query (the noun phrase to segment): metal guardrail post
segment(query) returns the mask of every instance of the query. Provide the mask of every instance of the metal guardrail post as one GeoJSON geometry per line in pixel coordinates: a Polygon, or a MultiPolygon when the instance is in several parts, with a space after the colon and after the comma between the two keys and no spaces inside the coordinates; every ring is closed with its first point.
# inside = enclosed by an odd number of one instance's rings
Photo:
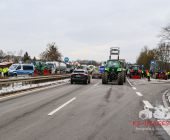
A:
{"type": "Polygon", "coordinates": [[[32,81],[30,81],[30,87],[32,87],[32,81]]]}

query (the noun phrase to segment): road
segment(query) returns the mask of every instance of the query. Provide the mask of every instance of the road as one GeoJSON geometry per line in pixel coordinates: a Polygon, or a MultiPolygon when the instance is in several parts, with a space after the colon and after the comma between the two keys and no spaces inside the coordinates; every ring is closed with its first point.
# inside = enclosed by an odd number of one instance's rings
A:
{"type": "Polygon", "coordinates": [[[68,83],[63,85],[37,91],[33,91],[28,94],[23,94],[20,96],[6,98],[0,100],[0,140],[106,140],[158,140],[163,139],[168,140],[170,137],[165,130],[156,130],[156,126],[147,126],[143,125],[137,126],[133,125],[133,121],[138,121],[145,122],[139,118],[139,112],[144,109],[144,100],[148,102],[155,107],[158,103],[162,105],[162,94],[170,87],[168,83],[159,83],[155,81],[148,82],[146,79],[130,79],[122,86],[113,82],[103,86],[101,79],[91,79],[91,83],[87,85],[81,84],[74,84],[72,85],[68,83]],[[154,130],[140,130],[136,128],[151,128],[154,130]]]}

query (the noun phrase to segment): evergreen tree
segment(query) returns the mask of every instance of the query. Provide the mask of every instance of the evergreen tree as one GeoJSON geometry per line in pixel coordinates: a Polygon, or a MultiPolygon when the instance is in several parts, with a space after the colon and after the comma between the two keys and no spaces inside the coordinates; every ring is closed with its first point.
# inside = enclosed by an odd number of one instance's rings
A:
{"type": "Polygon", "coordinates": [[[24,54],[23,60],[25,63],[26,61],[31,59],[27,52],[24,54]]]}

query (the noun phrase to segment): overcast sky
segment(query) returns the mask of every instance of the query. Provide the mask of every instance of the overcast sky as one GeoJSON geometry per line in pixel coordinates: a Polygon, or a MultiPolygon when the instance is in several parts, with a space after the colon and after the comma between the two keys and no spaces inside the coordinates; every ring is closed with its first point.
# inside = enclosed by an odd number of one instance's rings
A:
{"type": "Polygon", "coordinates": [[[38,57],[41,52],[45,50],[48,42],[55,42],[63,56],[69,57],[70,60],[83,59],[93,59],[99,61],[107,60],[109,57],[109,51],[110,47],[120,47],[120,58],[124,58],[128,62],[135,62],[138,55],[142,47],[146,45],[150,48],[156,47],[160,40],[157,36],[160,32],[162,27],[165,27],[170,21],[170,0],[0,0],[0,49],[6,52],[9,51],[16,51],[23,50],[28,52],[32,57],[34,56],[38,57]]]}

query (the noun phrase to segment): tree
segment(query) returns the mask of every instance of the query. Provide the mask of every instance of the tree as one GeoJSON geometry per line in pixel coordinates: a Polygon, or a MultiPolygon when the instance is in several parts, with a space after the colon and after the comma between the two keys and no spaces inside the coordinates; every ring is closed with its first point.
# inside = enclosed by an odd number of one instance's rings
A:
{"type": "Polygon", "coordinates": [[[14,63],[19,63],[18,59],[15,59],[14,63]]]}
{"type": "Polygon", "coordinates": [[[45,51],[40,54],[40,59],[42,59],[46,60],[47,59],[49,61],[53,61],[53,60],[57,61],[61,61],[62,60],[61,56],[62,58],[62,55],[59,51],[57,45],[56,47],[55,42],[54,42],[47,44],[47,47],[45,51]]]}
{"type": "Polygon", "coordinates": [[[138,58],[137,59],[136,64],[142,66],[140,65],[144,65],[145,69],[150,69],[151,60],[157,60],[158,59],[156,54],[156,52],[157,54],[156,49],[149,50],[147,46],[144,46],[141,50],[141,51],[138,58]]]}
{"type": "Polygon", "coordinates": [[[23,50],[20,50],[18,53],[18,61],[21,61],[23,58],[23,50]]]}
{"type": "Polygon", "coordinates": [[[163,38],[160,40],[164,41],[168,41],[169,43],[170,39],[170,25],[169,23],[166,27],[162,28],[162,30],[160,34],[157,36],[163,38]]]}
{"type": "Polygon", "coordinates": [[[27,52],[24,54],[24,56],[22,60],[25,62],[26,62],[26,61],[31,59],[27,52]]]}
{"type": "Polygon", "coordinates": [[[36,57],[34,55],[33,61],[36,61],[36,57]]]}
{"type": "Polygon", "coordinates": [[[6,55],[1,49],[0,51],[0,63],[3,62],[6,56],[6,55]]]}

